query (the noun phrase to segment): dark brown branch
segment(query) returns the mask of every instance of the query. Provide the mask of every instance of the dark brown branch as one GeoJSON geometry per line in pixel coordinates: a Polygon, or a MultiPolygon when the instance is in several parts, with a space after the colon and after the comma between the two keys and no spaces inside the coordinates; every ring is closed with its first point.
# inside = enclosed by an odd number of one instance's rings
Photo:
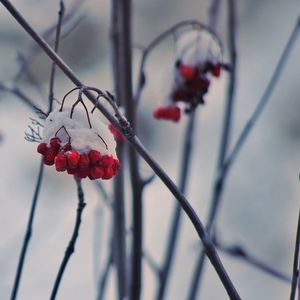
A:
{"type": "MultiPolygon", "coordinates": [[[[166,289],[172,265],[176,251],[178,238],[179,238],[179,230],[181,222],[182,212],[180,205],[176,202],[174,209],[169,233],[163,262],[162,267],[160,273],[158,290],[157,291],[156,299],[160,300],[164,299],[166,289]]],[[[188,176],[192,156],[193,136],[196,118],[196,111],[192,110],[185,133],[185,139],[181,159],[182,164],[181,166],[180,173],[179,188],[182,193],[185,194],[188,181],[189,177],[188,176]]]]}
{"type": "Polygon", "coordinates": [[[44,165],[42,160],[41,159],[37,180],[33,197],[30,212],[27,226],[25,235],[21,252],[19,258],[18,265],[14,282],[12,293],[10,299],[11,300],[15,300],[17,297],[18,290],[20,282],[24,264],[27,251],[30,239],[31,239],[32,232],[32,228],[35,214],[37,202],[39,194],[43,176],[44,165]]]}
{"type": "Polygon", "coordinates": [[[290,296],[290,300],[294,300],[296,295],[296,292],[299,280],[299,262],[300,242],[300,211],[299,209],[298,220],[297,229],[295,245],[294,256],[293,268],[292,279],[290,296]]]}
{"type": "Polygon", "coordinates": [[[75,224],[71,238],[65,252],[64,257],[60,266],[59,269],[51,294],[50,300],[54,300],[56,297],[59,286],[65,270],[71,256],[74,252],[75,250],[75,246],[78,236],[81,222],[81,218],[83,210],[86,204],[84,201],[84,196],[82,188],[81,182],[82,181],[75,178],[75,179],[77,186],[78,204],[76,218],[75,224]]]}
{"type": "MultiPolygon", "coordinates": [[[[61,31],[62,23],[65,9],[64,8],[64,4],[63,0],[61,0],[60,3],[60,8],[58,14],[58,22],[56,28],[55,42],[54,46],[54,50],[57,54],[58,52],[59,44],[61,31]]],[[[48,98],[49,106],[48,113],[50,113],[52,111],[53,107],[54,89],[55,73],[56,68],[56,64],[53,62],[52,64],[50,77],[49,90],[49,94],[48,98]]]]}
{"type": "MultiPolygon", "coordinates": [[[[236,82],[236,62],[237,58],[236,43],[236,7],[235,0],[228,0],[228,42],[230,57],[230,62],[231,68],[229,82],[228,86],[226,103],[224,115],[224,119],[222,129],[221,140],[218,157],[217,166],[217,174],[219,174],[223,166],[228,150],[229,141],[231,130],[232,115],[233,111],[234,97],[236,82]]],[[[208,233],[210,234],[220,205],[222,192],[223,192],[223,184],[216,180],[214,184],[208,219],[206,227],[208,233]]],[[[199,255],[193,276],[189,297],[188,299],[192,300],[196,298],[197,292],[205,261],[205,254],[202,250],[199,255]]]]}
{"type": "MultiPolygon", "coordinates": [[[[165,172],[164,171],[149,154],[132,130],[127,125],[126,132],[118,122],[101,103],[95,101],[98,101],[91,92],[85,91],[85,95],[92,101],[109,121],[119,130],[123,133],[125,137],[130,144],[143,158],[147,163],[160,178],[166,186],[179,202],[182,208],[186,213],[198,234],[199,237],[202,241],[207,254],[211,262],[223,284],[228,294],[231,299],[240,299],[238,294],[219,258],[215,248],[210,241],[207,235],[203,225],[188,201],[165,172]]],[[[79,87],[84,87],[81,82],[73,72],[55,52],[51,48],[33,29],[8,0],[1,0],[0,1],[16,20],[31,37],[56,64],[75,85],[79,87]]]]}

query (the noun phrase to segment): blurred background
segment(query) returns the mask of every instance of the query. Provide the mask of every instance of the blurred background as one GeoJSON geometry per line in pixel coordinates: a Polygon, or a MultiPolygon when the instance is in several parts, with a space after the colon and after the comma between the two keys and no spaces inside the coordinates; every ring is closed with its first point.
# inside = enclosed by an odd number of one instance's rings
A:
{"type": "MultiPolygon", "coordinates": [[[[291,276],[300,193],[298,175],[300,170],[299,65],[300,39],[296,44],[269,103],[243,148],[229,175],[216,225],[221,240],[227,245],[240,244],[251,254],[284,274],[291,276]]],[[[36,144],[24,141],[24,133],[35,114],[17,97],[2,91],[0,95],[0,149],[1,157],[0,180],[0,299],[9,299],[37,176],[40,158],[36,151],[36,144]]],[[[259,1],[237,0],[238,21],[237,26],[238,76],[231,145],[233,145],[245,123],[253,111],[267,84],[300,12],[299,2],[295,0],[269,0],[259,1]]],[[[46,167],[37,209],[32,237],[19,291],[19,299],[41,300],[49,298],[57,271],[73,228],[77,203],[75,183],[70,176],[59,174],[52,168],[46,167]]],[[[67,12],[78,5],[66,27],[67,35],[62,39],[60,54],[84,82],[105,90],[113,90],[109,36],[110,1],[91,0],[79,1],[65,1],[67,12]]],[[[62,282],[57,299],[95,299],[99,277],[108,254],[111,216],[93,182],[86,179],[83,183],[87,202],[75,254],[71,259],[62,282]]],[[[170,38],[153,52],[146,67],[147,81],[139,111],[139,136],[148,149],[173,179],[177,180],[184,130],[187,118],[178,124],[157,121],[152,118],[152,111],[155,106],[165,100],[165,79],[174,58],[174,43],[170,38]]],[[[205,106],[199,107],[191,172],[186,196],[204,222],[208,210],[220,138],[227,78],[225,74],[212,83],[205,106]]],[[[161,32],[179,21],[187,19],[197,19],[206,23],[209,0],[179,0],[135,0],[133,4],[133,45],[146,45],[161,32]]],[[[144,205],[144,246],[157,263],[161,264],[174,201],[173,196],[156,178],[145,190],[144,205]]],[[[236,258],[220,253],[227,270],[243,299],[285,299],[289,297],[290,285],[266,274],[236,258]]],[[[27,56],[36,50],[30,39],[1,5],[0,8],[0,83],[10,84],[19,68],[18,53],[27,56]]],[[[194,265],[200,249],[196,233],[185,216],[180,233],[180,241],[166,299],[186,299],[194,265]]],[[[23,76],[18,85],[38,106],[46,110],[50,69],[51,63],[45,55],[37,52],[30,61],[28,70],[36,83],[23,76]]],[[[39,32],[43,32],[57,22],[58,1],[17,0],[13,3],[39,32]]],[[[226,293],[210,264],[207,262],[199,299],[226,299],[226,293]]],[[[141,299],[154,299],[157,279],[145,263],[141,299]]],[[[74,86],[58,71],[55,84],[55,97],[59,100],[74,86]]],[[[216,31],[226,46],[226,1],[222,1],[221,14],[216,31]]],[[[111,272],[106,299],[116,299],[115,273],[111,272]]],[[[126,205],[128,226],[131,212],[130,191],[128,187],[126,205]]],[[[134,55],[135,74],[140,58],[140,50],[135,46],[134,55]]],[[[143,175],[152,175],[151,171],[143,162],[141,166],[143,175]]],[[[111,192],[111,182],[105,182],[104,187],[111,192]]]]}

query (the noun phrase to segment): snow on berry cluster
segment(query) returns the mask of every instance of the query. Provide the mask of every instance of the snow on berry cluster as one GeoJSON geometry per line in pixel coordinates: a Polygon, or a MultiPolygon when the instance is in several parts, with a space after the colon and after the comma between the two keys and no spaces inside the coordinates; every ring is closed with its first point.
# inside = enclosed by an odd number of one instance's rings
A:
{"type": "Polygon", "coordinates": [[[119,172],[120,164],[115,152],[116,143],[113,136],[109,130],[106,124],[103,123],[101,119],[94,114],[90,114],[90,124],[85,111],[76,109],[71,118],[71,108],[64,108],[62,111],[56,110],[50,113],[45,122],[43,133],[43,140],[38,146],[37,151],[43,155],[43,163],[50,166],[54,165],[58,172],[66,172],[79,178],[84,178],[88,177],[92,180],[97,179],[110,179],[119,172]]]}
{"type": "Polygon", "coordinates": [[[211,33],[202,30],[200,31],[190,31],[183,34],[179,37],[176,43],[177,52],[176,55],[176,62],[174,67],[171,91],[169,94],[168,104],[163,106],[159,106],[154,110],[153,114],[156,119],[160,119],[171,120],[175,122],[179,121],[181,116],[181,111],[177,104],[179,102],[184,103],[185,109],[187,112],[192,110],[199,104],[203,104],[204,100],[203,97],[208,91],[210,84],[210,79],[213,77],[220,77],[222,67],[221,56],[221,48],[215,37],[211,35],[211,33]]]}

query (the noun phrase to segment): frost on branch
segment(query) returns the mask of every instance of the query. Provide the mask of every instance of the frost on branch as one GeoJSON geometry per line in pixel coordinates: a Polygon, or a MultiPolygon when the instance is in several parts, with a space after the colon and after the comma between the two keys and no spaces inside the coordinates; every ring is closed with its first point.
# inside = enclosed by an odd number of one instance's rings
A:
{"type": "Polygon", "coordinates": [[[199,30],[195,30],[183,33],[176,41],[176,60],[174,64],[172,83],[171,89],[169,93],[167,105],[157,107],[154,111],[153,114],[155,118],[160,119],[171,120],[175,122],[179,121],[181,116],[181,111],[178,105],[178,102],[182,102],[185,108],[185,112],[189,112],[194,109],[200,104],[204,104],[204,96],[208,91],[212,77],[219,77],[224,66],[222,62],[222,53],[219,41],[209,32],[203,29],[199,30]]]}
{"type": "Polygon", "coordinates": [[[68,174],[74,175],[79,178],[102,179],[109,179],[116,175],[120,167],[120,164],[115,151],[116,143],[113,136],[106,125],[102,121],[95,113],[91,114],[77,107],[72,113],[72,108],[65,107],[52,111],[46,119],[43,132],[43,138],[37,149],[38,152],[43,155],[44,164],[51,166],[55,165],[56,170],[59,172],[67,171],[68,174]]]}

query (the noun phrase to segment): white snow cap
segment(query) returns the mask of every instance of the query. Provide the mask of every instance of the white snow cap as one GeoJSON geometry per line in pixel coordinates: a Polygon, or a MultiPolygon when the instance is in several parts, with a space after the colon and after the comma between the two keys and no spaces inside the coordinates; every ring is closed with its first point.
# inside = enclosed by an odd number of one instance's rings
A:
{"type": "Polygon", "coordinates": [[[176,49],[177,47],[176,56],[184,65],[197,66],[202,64],[208,61],[214,63],[220,62],[221,58],[221,50],[219,45],[212,35],[208,32],[204,30],[199,31],[193,30],[195,31],[189,31],[185,33],[181,34],[176,43],[176,49]]]}
{"type": "Polygon", "coordinates": [[[89,113],[92,129],[89,125],[86,112],[79,103],[75,108],[72,118],[70,119],[71,107],[64,107],[61,112],[57,109],[51,112],[46,119],[43,131],[43,142],[49,145],[52,137],[59,137],[62,146],[70,142],[72,149],[77,150],[79,154],[87,153],[91,150],[97,150],[103,155],[112,155],[116,157],[115,149],[116,147],[116,143],[112,134],[109,130],[107,125],[103,123],[100,113],[95,110],[93,114],[89,113]]]}

